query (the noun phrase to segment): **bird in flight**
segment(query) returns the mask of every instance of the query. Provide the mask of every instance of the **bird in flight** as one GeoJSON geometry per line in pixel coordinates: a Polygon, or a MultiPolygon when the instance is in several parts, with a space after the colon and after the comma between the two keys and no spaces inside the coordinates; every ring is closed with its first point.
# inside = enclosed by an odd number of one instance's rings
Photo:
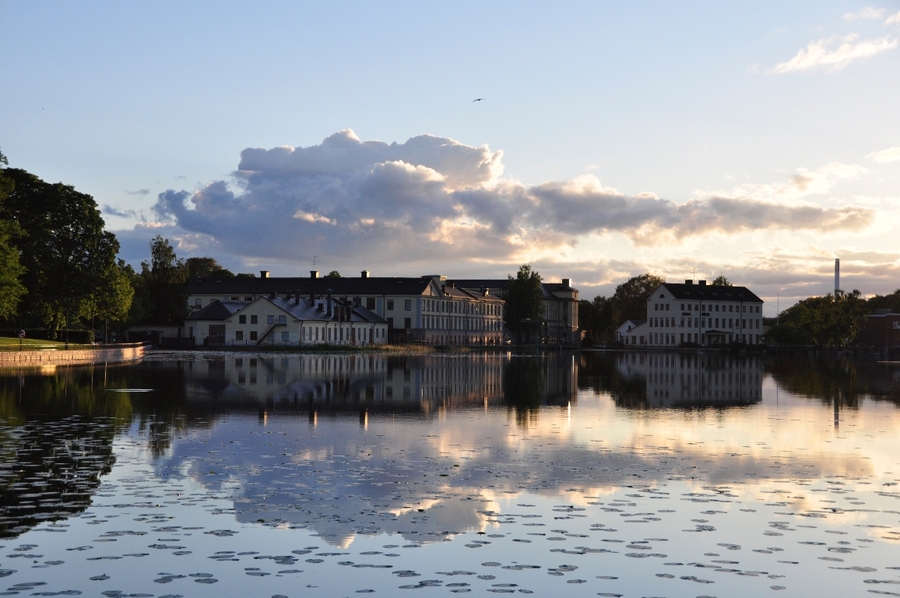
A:
{"type": "Polygon", "coordinates": [[[480,102],[485,100],[485,98],[477,98],[473,100],[473,104],[475,102],[480,102]]]}

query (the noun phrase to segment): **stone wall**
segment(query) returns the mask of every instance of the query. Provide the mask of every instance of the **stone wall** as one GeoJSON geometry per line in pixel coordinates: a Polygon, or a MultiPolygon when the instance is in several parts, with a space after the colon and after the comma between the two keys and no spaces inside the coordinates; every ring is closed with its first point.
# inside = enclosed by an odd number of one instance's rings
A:
{"type": "Polygon", "coordinates": [[[142,344],[130,344],[90,349],[66,350],[40,350],[6,351],[0,352],[0,368],[19,367],[35,367],[129,362],[141,360],[146,346],[142,344]]]}

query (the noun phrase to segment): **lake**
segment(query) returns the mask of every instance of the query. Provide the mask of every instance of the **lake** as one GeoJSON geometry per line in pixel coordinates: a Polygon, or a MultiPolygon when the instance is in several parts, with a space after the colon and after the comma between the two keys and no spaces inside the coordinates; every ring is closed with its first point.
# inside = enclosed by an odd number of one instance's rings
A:
{"type": "Polygon", "coordinates": [[[0,385],[0,596],[324,596],[486,593],[552,596],[900,596],[900,364],[803,357],[740,357],[711,353],[562,353],[549,356],[480,355],[272,354],[208,353],[153,353],[138,365],[4,373],[0,385]]]}

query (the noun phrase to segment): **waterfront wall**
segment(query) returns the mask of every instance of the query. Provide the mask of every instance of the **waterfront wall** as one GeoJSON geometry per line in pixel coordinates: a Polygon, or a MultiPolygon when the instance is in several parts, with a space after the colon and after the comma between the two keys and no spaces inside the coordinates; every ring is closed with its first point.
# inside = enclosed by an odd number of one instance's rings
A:
{"type": "Polygon", "coordinates": [[[89,349],[65,350],[40,350],[6,351],[0,352],[0,368],[40,367],[51,366],[76,365],[130,362],[139,360],[144,356],[145,344],[129,344],[89,349]]]}

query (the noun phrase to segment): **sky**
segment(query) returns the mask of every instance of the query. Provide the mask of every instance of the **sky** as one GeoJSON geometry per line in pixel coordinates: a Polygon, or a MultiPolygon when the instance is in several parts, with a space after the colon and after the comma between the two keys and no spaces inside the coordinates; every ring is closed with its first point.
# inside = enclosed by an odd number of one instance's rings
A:
{"type": "Polygon", "coordinates": [[[256,2],[84,2],[0,0],[0,148],[13,166],[92,195],[121,244],[120,256],[136,266],[149,258],[149,242],[157,233],[171,240],[179,257],[209,256],[236,272],[270,270],[275,277],[339,270],[344,276],[420,276],[505,278],[527,262],[551,283],[568,277],[586,299],[609,294],[630,277],[651,271],[671,282],[724,276],[763,297],[768,317],[805,297],[833,292],[834,258],[841,258],[841,289],[886,295],[900,286],[900,85],[900,2],[560,2],[256,2]]]}

